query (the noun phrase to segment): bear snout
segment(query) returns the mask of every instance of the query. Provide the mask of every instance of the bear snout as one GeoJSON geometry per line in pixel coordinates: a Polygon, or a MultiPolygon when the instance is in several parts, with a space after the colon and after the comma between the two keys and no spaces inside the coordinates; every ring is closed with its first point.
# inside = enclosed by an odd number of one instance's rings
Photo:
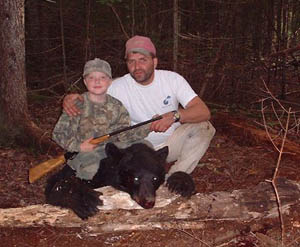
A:
{"type": "Polygon", "coordinates": [[[139,205],[145,209],[150,209],[154,207],[155,203],[155,196],[145,197],[139,197],[138,195],[134,195],[133,197],[132,195],[132,199],[138,203],[139,205]]]}
{"type": "Polygon", "coordinates": [[[155,191],[156,191],[152,183],[143,181],[144,182],[140,183],[138,187],[136,188],[135,193],[132,194],[132,199],[136,201],[140,206],[146,209],[154,208],[156,195],[155,191]]]}

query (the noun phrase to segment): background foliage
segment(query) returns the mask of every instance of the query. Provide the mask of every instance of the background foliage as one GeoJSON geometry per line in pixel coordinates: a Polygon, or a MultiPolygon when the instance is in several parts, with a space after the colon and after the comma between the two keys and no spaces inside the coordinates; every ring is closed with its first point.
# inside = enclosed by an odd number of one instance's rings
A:
{"type": "Polygon", "coordinates": [[[216,0],[154,0],[76,0],[68,1],[26,0],[26,52],[27,82],[29,93],[60,96],[64,93],[80,89],[82,68],[86,60],[98,57],[111,62],[114,77],[120,76],[127,72],[124,62],[124,44],[128,38],[135,34],[150,36],[157,46],[159,62],[159,68],[173,70],[176,57],[176,70],[185,77],[200,96],[206,100],[213,101],[222,101],[232,104],[236,102],[248,102],[257,92],[257,80],[261,76],[278,91],[278,95],[285,99],[293,87],[298,89],[300,82],[298,69],[300,56],[298,51],[282,56],[272,56],[275,52],[298,46],[300,42],[300,2],[296,0],[216,0]],[[175,6],[178,6],[178,17],[174,19],[175,6]],[[174,58],[174,42],[179,44],[174,58]],[[175,35],[173,30],[180,30],[175,35]]]}

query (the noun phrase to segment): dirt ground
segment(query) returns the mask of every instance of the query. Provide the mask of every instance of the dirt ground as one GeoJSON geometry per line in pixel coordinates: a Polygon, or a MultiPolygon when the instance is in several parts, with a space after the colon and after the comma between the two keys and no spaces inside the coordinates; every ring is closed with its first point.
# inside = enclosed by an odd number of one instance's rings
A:
{"type": "MultiPolygon", "coordinates": [[[[71,246],[75,247],[94,246],[154,246],[243,246],[247,247],[256,246],[279,246],[282,229],[284,229],[284,246],[300,246],[300,204],[292,207],[289,215],[284,215],[284,224],[281,224],[279,219],[265,219],[248,222],[224,220],[204,220],[206,228],[199,230],[174,228],[169,230],[133,231],[96,234],[90,234],[79,228],[57,228],[48,226],[27,228],[0,228],[1,246],[9,247],[14,246],[20,247],[35,246],[71,246]]],[[[197,193],[209,193],[217,191],[231,191],[239,189],[251,188],[263,181],[272,179],[276,165],[278,154],[271,145],[263,144],[259,145],[248,142],[244,137],[234,135],[224,125],[216,112],[211,120],[217,129],[217,133],[199,166],[192,175],[196,184],[197,193]]],[[[50,157],[45,154],[34,154],[27,149],[21,148],[14,149],[0,148],[0,208],[21,207],[36,204],[43,204],[45,199],[43,193],[46,177],[32,184],[28,184],[28,169],[50,157]]],[[[48,104],[48,107],[34,105],[31,110],[38,125],[50,131],[60,111],[59,103],[54,104],[48,104]]],[[[278,176],[287,178],[294,181],[300,182],[299,161],[284,155],[281,160],[278,176]]]]}

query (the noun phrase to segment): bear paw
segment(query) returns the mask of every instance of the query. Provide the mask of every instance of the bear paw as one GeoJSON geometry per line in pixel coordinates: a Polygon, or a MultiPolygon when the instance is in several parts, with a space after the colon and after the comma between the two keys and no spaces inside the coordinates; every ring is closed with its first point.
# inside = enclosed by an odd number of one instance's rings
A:
{"type": "Polygon", "coordinates": [[[184,172],[179,171],[172,174],[167,180],[166,186],[167,186],[170,191],[179,194],[184,197],[189,198],[195,193],[195,185],[193,180],[191,176],[188,174],[184,172]]]}
{"type": "Polygon", "coordinates": [[[51,189],[46,190],[46,202],[52,205],[59,206],[65,208],[69,208],[73,210],[77,216],[84,220],[94,215],[99,211],[97,206],[103,205],[102,201],[99,197],[100,193],[92,189],[86,185],[83,181],[73,176],[68,178],[57,181],[51,189]]]}

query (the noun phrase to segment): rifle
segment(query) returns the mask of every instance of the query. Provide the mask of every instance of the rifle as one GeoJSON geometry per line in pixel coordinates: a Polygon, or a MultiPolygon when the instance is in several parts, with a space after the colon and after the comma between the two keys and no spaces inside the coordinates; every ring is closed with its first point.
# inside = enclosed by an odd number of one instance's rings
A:
{"type": "MultiPolygon", "coordinates": [[[[73,154],[69,152],[66,153],[61,155],[55,158],[47,160],[47,161],[41,163],[30,169],[29,170],[29,182],[32,183],[34,182],[43,176],[57,167],[65,163],[68,158],[69,157],[70,157],[74,158],[77,153],[75,151],[73,154]]],[[[109,139],[110,137],[129,130],[134,129],[143,125],[162,119],[162,116],[159,116],[152,119],[139,123],[135,125],[126,127],[112,132],[108,134],[95,138],[90,141],[91,144],[99,144],[109,139]]]]}

